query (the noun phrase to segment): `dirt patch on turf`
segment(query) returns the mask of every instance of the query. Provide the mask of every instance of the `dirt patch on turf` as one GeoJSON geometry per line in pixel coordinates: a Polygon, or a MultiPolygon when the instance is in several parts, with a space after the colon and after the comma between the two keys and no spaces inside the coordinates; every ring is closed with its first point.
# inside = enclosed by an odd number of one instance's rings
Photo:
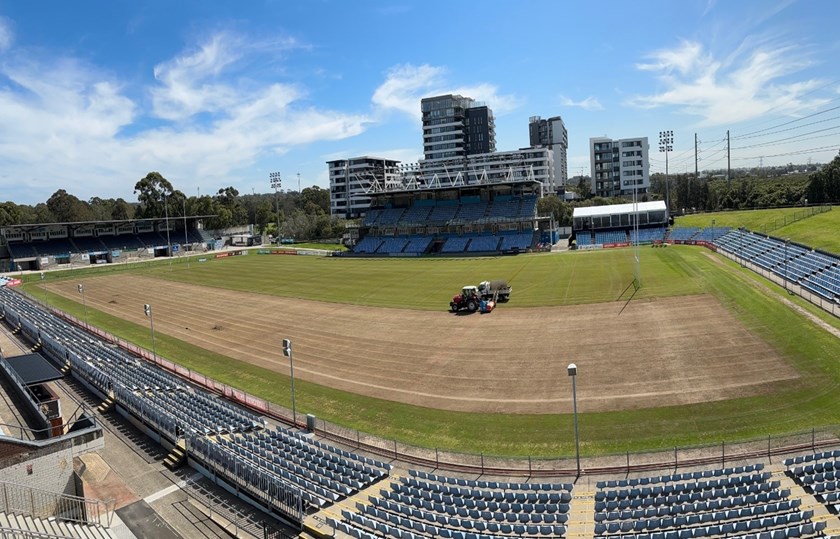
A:
{"type": "MultiPolygon", "coordinates": [[[[712,296],[692,296],[640,301],[549,308],[519,309],[503,305],[491,314],[458,316],[449,313],[380,308],[289,299],[161,281],[147,276],[103,276],[86,281],[87,306],[146,326],[142,303],[153,304],[156,331],[233,358],[288,374],[290,367],[279,351],[282,337],[294,340],[296,377],[350,392],[428,407],[462,411],[522,413],[566,413],[571,411],[570,383],[566,370],[568,363],[577,363],[578,408],[587,412],[679,405],[753,395],[775,390],[799,375],[766,342],[753,335],[712,296]]],[[[50,290],[77,301],[76,283],[65,282],[49,285],[50,290]]]]}

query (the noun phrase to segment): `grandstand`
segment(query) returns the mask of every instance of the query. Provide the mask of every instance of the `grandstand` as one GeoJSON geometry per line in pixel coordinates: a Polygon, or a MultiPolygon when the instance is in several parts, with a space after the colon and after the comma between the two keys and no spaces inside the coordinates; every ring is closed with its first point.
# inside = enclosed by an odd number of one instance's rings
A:
{"type": "Polygon", "coordinates": [[[716,229],[713,243],[718,249],[731,254],[746,262],[751,263],[809,291],[831,302],[840,302],[840,260],[833,254],[812,249],[807,246],[743,230],[728,230],[723,234],[717,233],[722,229],[716,229]]]}
{"type": "Polygon", "coordinates": [[[130,258],[134,259],[167,256],[173,252],[211,249],[216,247],[213,239],[200,228],[201,221],[209,216],[197,216],[186,219],[144,219],[125,221],[85,222],[77,223],[17,225],[0,228],[0,269],[29,270],[45,270],[64,265],[87,265],[120,262],[130,258]],[[170,230],[167,238],[167,225],[170,230]]]}
{"type": "Polygon", "coordinates": [[[536,205],[540,192],[540,182],[513,181],[476,186],[453,185],[448,187],[436,186],[389,191],[373,196],[371,206],[359,225],[359,240],[352,250],[353,255],[402,256],[471,254],[515,253],[530,250],[540,236],[539,229],[551,229],[550,218],[537,217],[536,205]]]}
{"type": "Polygon", "coordinates": [[[573,240],[575,247],[584,249],[625,246],[631,243],[644,243],[660,243],[664,240],[665,228],[668,223],[667,212],[663,201],[574,208],[573,215],[573,240]]]}

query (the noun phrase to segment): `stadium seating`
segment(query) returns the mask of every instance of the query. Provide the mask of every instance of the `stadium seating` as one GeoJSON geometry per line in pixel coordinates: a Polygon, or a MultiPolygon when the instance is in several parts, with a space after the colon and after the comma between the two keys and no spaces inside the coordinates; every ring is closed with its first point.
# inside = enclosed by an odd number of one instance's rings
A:
{"type": "Polygon", "coordinates": [[[381,238],[377,237],[370,236],[366,236],[360,240],[354,248],[354,252],[359,253],[373,253],[377,251],[377,250],[383,242],[381,238]]]}
{"type": "Polygon", "coordinates": [[[500,237],[496,236],[481,235],[472,238],[467,248],[467,252],[490,252],[499,250],[500,237]]]}
{"type": "Polygon", "coordinates": [[[502,235],[502,242],[500,248],[501,251],[518,250],[523,251],[531,248],[533,241],[533,233],[530,232],[526,233],[502,235]]]}
{"type": "Polygon", "coordinates": [[[665,227],[656,227],[654,228],[639,228],[637,236],[635,228],[630,230],[630,242],[633,243],[645,244],[664,241],[665,235],[665,227]]]}
{"type": "Polygon", "coordinates": [[[472,236],[462,236],[458,237],[448,237],[440,251],[444,253],[457,253],[466,251],[467,246],[472,238],[472,236]]]}
{"type": "Polygon", "coordinates": [[[675,227],[670,229],[670,231],[667,238],[671,241],[686,241],[691,240],[699,233],[701,229],[697,227],[675,227]]]}
{"type": "Polygon", "coordinates": [[[593,236],[590,232],[578,232],[575,237],[576,244],[580,247],[581,246],[594,245],[595,243],[593,236]]]}
{"type": "Polygon", "coordinates": [[[411,206],[404,212],[399,221],[399,226],[404,226],[416,224],[425,224],[433,207],[429,206],[411,206]]]}
{"type": "Polygon", "coordinates": [[[402,237],[388,237],[381,240],[383,240],[379,247],[377,248],[376,253],[381,254],[394,254],[401,253],[408,243],[409,239],[402,237]]]}
{"type": "Polygon", "coordinates": [[[623,230],[619,231],[605,231],[601,232],[597,231],[595,233],[595,244],[606,244],[627,243],[628,241],[627,232],[623,230]]]}
{"type": "Polygon", "coordinates": [[[808,249],[802,246],[790,243],[786,245],[782,240],[739,230],[731,230],[713,241],[718,248],[774,273],[813,292],[826,299],[834,301],[840,299],[840,259],[808,249]]]}
{"type": "Polygon", "coordinates": [[[432,237],[422,236],[414,236],[410,237],[408,243],[403,252],[407,253],[422,254],[426,252],[433,239],[432,237]]]}

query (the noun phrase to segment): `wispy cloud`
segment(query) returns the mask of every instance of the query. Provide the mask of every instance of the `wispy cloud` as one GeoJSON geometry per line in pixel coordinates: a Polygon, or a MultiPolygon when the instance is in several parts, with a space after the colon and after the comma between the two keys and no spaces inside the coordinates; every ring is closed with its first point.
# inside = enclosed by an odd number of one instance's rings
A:
{"type": "Polygon", "coordinates": [[[568,107],[578,107],[588,111],[601,110],[604,108],[597,98],[593,96],[589,96],[584,99],[579,101],[575,101],[568,97],[561,95],[559,97],[560,105],[568,107]]]}
{"type": "Polygon", "coordinates": [[[6,51],[11,45],[13,41],[13,32],[10,23],[8,19],[0,15],[0,53],[6,51]]]}
{"type": "Polygon", "coordinates": [[[654,73],[664,91],[655,94],[636,96],[626,102],[630,105],[643,108],[674,106],[683,112],[700,118],[700,126],[731,124],[752,119],[772,110],[784,114],[793,114],[814,109],[826,103],[826,99],[809,97],[809,93],[824,83],[817,79],[791,80],[793,75],[811,64],[809,59],[791,45],[775,45],[766,41],[753,42],[748,39],[734,52],[719,60],[697,42],[685,41],[673,48],[656,51],[650,55],[647,62],[636,64],[637,69],[654,73]]]}
{"type": "Polygon", "coordinates": [[[520,105],[520,101],[516,96],[509,94],[500,94],[497,86],[487,83],[460,86],[451,84],[446,78],[447,72],[445,68],[438,66],[405,64],[392,67],[387,73],[385,80],[375,91],[372,98],[373,105],[381,110],[397,110],[419,120],[420,116],[419,102],[423,97],[453,93],[467,96],[486,103],[497,115],[512,111],[520,105]]]}
{"type": "MultiPolygon", "coordinates": [[[[153,81],[138,94],[152,96],[150,101],[130,96],[130,87],[108,73],[72,58],[39,58],[26,51],[9,50],[9,59],[0,64],[0,76],[14,83],[0,87],[0,156],[5,177],[0,185],[4,197],[15,197],[15,186],[34,181],[48,194],[61,187],[83,197],[130,193],[134,182],[150,170],[159,170],[185,189],[195,185],[230,185],[250,166],[267,155],[281,154],[290,148],[320,140],[336,140],[360,134],[372,120],[369,116],[309,106],[302,101],[305,92],[298,85],[249,79],[240,72],[250,62],[269,62],[278,47],[290,47],[289,43],[259,48],[232,34],[216,34],[203,41],[200,45],[156,66],[153,81]]],[[[32,196],[19,190],[20,196],[32,196]]]]}

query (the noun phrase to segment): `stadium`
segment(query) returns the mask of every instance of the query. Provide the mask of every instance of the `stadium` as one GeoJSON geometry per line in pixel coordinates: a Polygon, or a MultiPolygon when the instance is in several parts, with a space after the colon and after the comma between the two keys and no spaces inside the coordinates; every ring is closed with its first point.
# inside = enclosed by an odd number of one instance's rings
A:
{"type": "MultiPolygon", "coordinates": [[[[237,534],[320,537],[485,539],[492,537],[820,537],[840,533],[837,515],[837,374],[840,259],[827,250],[719,222],[697,227],[669,227],[661,202],[579,209],[571,235],[576,251],[542,252],[545,244],[566,244],[551,220],[536,213],[539,184],[523,174],[512,180],[404,186],[379,192],[356,233],[354,251],[342,256],[292,247],[224,248],[195,221],[149,220],[4,228],[9,272],[0,291],[0,311],[5,329],[44,361],[31,381],[14,364],[15,354],[1,360],[6,383],[26,402],[44,384],[63,378],[95,404],[57,418],[31,402],[36,423],[28,437],[4,428],[3,446],[28,456],[70,444],[82,453],[100,450],[101,426],[112,415],[163,449],[160,466],[189,472],[265,515],[256,530],[235,527],[237,534]],[[449,313],[448,301],[466,285],[503,278],[512,286],[511,298],[488,314],[449,313]]],[[[789,211],[798,226],[834,221],[830,206],[789,211]]],[[[72,520],[107,534],[127,531],[73,514],[72,520]]],[[[46,514],[60,521],[60,499],[48,508],[28,506],[30,520],[46,514]]],[[[80,473],[81,492],[97,492],[95,483],[80,473]]],[[[26,466],[20,460],[12,483],[25,482],[26,466]]],[[[6,504],[3,514],[28,511],[6,504]]]]}

